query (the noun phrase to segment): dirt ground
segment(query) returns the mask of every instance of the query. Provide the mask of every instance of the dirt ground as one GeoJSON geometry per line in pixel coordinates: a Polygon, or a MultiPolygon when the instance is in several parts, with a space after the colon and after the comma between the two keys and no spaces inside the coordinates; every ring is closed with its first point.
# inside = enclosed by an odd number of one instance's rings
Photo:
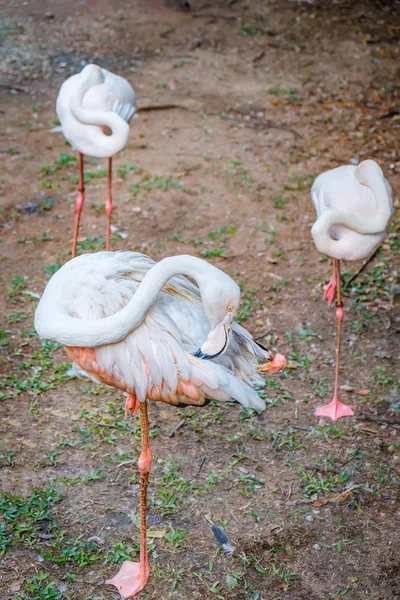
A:
{"type": "MultiPolygon", "coordinates": [[[[345,295],[342,397],[355,408],[356,417],[335,424],[313,417],[314,409],[332,397],[335,353],[335,314],[322,301],[322,289],[329,276],[329,262],[315,251],[309,231],[315,217],[309,193],[314,177],[324,170],[370,157],[378,161],[393,187],[397,210],[400,179],[399,136],[400,2],[389,2],[193,1],[191,11],[180,10],[178,4],[141,0],[1,1],[1,175],[1,300],[0,479],[0,597],[5,600],[114,600],[120,596],[104,583],[126,556],[135,558],[138,548],[138,480],[136,468],[140,438],[138,419],[123,420],[124,399],[116,391],[70,377],[64,350],[38,340],[32,326],[37,299],[52,273],[70,257],[77,172],[76,155],[59,133],[48,133],[56,125],[55,102],[61,81],[91,61],[127,77],[135,87],[139,107],[174,104],[176,108],[140,112],[132,122],[129,146],[115,158],[112,248],[142,251],[156,260],[168,255],[188,253],[206,258],[236,278],[243,290],[239,320],[263,343],[286,353],[290,363],[283,374],[269,377],[261,393],[268,407],[261,415],[238,406],[213,403],[203,409],[175,410],[165,405],[150,406],[155,465],[150,479],[149,518],[152,577],[140,598],[271,600],[394,600],[400,598],[400,536],[399,531],[400,401],[398,381],[399,333],[391,290],[399,272],[399,235],[395,224],[376,257],[358,274],[361,264],[344,265],[345,295]],[[226,530],[236,550],[231,557],[223,553],[204,515],[226,530]]],[[[105,246],[106,161],[86,161],[88,183],[78,251],[95,251],[105,246]]]]}

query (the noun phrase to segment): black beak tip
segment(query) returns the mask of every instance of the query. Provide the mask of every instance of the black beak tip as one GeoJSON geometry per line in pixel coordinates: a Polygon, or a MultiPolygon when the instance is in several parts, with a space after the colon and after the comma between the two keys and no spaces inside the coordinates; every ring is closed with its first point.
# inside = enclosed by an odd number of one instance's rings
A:
{"type": "Polygon", "coordinates": [[[201,359],[208,360],[214,357],[208,354],[204,354],[200,347],[194,354],[194,356],[201,359]]]}

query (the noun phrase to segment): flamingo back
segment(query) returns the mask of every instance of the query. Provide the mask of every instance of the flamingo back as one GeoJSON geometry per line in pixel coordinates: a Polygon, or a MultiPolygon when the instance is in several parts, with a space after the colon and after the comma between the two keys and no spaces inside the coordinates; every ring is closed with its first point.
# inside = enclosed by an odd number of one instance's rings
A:
{"type": "Polygon", "coordinates": [[[357,167],[350,165],[346,165],[328,171],[318,176],[314,183],[312,190],[312,196],[318,218],[325,210],[341,210],[359,215],[362,217],[370,218],[376,215],[378,208],[377,200],[372,190],[368,187],[359,183],[354,176],[357,167]]]}

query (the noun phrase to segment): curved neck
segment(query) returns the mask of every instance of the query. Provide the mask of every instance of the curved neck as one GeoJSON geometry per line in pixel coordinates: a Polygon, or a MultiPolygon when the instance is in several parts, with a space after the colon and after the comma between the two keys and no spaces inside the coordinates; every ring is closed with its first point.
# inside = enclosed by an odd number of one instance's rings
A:
{"type": "MultiPolygon", "coordinates": [[[[211,278],[221,276],[220,270],[199,258],[183,255],[163,259],[147,272],[134,295],[125,307],[113,315],[101,319],[85,320],[73,317],[69,314],[67,305],[63,299],[62,281],[60,276],[60,283],[53,281],[52,289],[46,288],[35,314],[35,327],[41,338],[52,339],[64,345],[79,347],[92,347],[119,342],[123,339],[143,321],[147,311],[155,301],[159,293],[167,281],[172,277],[179,274],[188,276],[194,279],[198,285],[202,295],[202,287],[209,283],[211,278]],[[54,299],[54,288],[58,290],[58,297],[54,299]]],[[[57,278],[58,273],[52,277],[57,278]]]]}
{"type": "Polygon", "coordinates": [[[101,85],[104,81],[104,76],[100,68],[92,69],[86,67],[81,73],[79,78],[79,82],[72,95],[70,101],[70,109],[73,116],[78,122],[84,125],[92,125],[97,127],[90,130],[90,143],[94,145],[104,156],[111,156],[117,153],[126,145],[129,135],[129,125],[118,113],[111,111],[106,111],[86,109],[83,105],[83,99],[87,91],[92,87],[96,85],[101,85]],[[111,131],[111,135],[106,135],[101,128],[108,127],[111,131]]]}

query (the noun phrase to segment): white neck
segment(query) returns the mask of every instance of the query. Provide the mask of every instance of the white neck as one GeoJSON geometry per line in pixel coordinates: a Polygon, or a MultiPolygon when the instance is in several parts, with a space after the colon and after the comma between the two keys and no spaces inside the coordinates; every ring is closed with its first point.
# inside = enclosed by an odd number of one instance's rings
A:
{"type": "Polygon", "coordinates": [[[375,235],[384,233],[390,223],[392,215],[392,199],[389,190],[386,186],[383,174],[378,164],[371,160],[366,160],[361,163],[356,170],[354,175],[361,185],[369,187],[375,196],[377,207],[375,216],[370,218],[363,217],[348,211],[340,210],[326,210],[315,223],[312,228],[312,234],[320,252],[330,255],[334,252],[335,248],[340,241],[332,239],[329,233],[331,227],[337,225],[342,225],[355,232],[361,235],[375,235]]]}
{"type": "Polygon", "coordinates": [[[205,287],[209,287],[210,280],[228,276],[220,270],[201,259],[186,255],[164,258],[148,271],[139,286],[135,294],[124,308],[109,317],[93,320],[86,320],[73,317],[69,314],[67,305],[63,300],[63,284],[61,271],[55,274],[45,290],[35,314],[35,327],[40,337],[54,340],[66,346],[85,347],[94,347],[118,342],[122,340],[142,322],[148,309],[155,301],[164,284],[172,277],[179,274],[188,276],[195,280],[199,287],[202,298],[205,287]],[[56,279],[59,273],[61,277],[59,283],[56,279]]]}
{"type": "Polygon", "coordinates": [[[89,89],[96,85],[101,85],[104,81],[104,75],[100,67],[93,65],[87,65],[80,74],[78,81],[79,82],[71,98],[70,105],[70,109],[73,116],[78,122],[84,125],[92,125],[98,127],[93,127],[90,131],[90,145],[96,147],[96,156],[101,157],[107,157],[112,156],[124,148],[128,140],[129,134],[129,125],[117,112],[110,111],[91,110],[83,107],[83,100],[84,96],[89,89]],[[111,131],[111,135],[106,135],[103,131],[102,127],[108,127],[111,131]]]}

